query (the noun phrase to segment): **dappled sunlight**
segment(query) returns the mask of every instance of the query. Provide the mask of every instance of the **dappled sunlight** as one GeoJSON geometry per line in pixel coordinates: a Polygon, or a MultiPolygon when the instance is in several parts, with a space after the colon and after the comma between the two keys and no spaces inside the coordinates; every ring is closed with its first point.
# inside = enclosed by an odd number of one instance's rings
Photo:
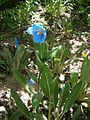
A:
{"type": "Polygon", "coordinates": [[[89,120],[90,99],[90,28],[90,15],[89,6],[90,2],[87,0],[79,0],[75,2],[74,0],[30,0],[17,0],[17,2],[13,0],[1,0],[0,3],[0,120],[34,120],[89,120]]]}

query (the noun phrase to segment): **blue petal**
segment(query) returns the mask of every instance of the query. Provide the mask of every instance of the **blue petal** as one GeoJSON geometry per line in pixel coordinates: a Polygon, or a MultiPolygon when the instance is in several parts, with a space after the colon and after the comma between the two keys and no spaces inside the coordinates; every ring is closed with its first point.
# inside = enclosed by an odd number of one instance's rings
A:
{"type": "Polygon", "coordinates": [[[35,84],[34,80],[31,79],[28,81],[31,86],[33,86],[35,84]]]}
{"type": "Polygon", "coordinates": [[[15,43],[17,49],[18,44],[17,37],[15,35],[15,43]]]}
{"type": "Polygon", "coordinates": [[[40,25],[42,24],[37,23],[35,24],[33,24],[33,26],[28,28],[27,30],[28,34],[34,35],[33,36],[33,38],[34,42],[39,43],[43,43],[45,41],[46,37],[46,32],[45,28],[42,28],[44,27],[40,25]]]}
{"type": "Polygon", "coordinates": [[[33,27],[33,38],[34,42],[39,43],[43,43],[45,41],[46,37],[46,30],[40,25],[42,24],[34,24],[33,27]]]}
{"type": "Polygon", "coordinates": [[[27,32],[29,34],[33,35],[33,27],[28,27],[27,32]]]}

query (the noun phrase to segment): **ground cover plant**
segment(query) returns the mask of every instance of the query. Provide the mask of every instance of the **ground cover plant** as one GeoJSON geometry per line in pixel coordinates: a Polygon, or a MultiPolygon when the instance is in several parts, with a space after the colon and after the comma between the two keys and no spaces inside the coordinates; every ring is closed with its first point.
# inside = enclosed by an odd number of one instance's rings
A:
{"type": "Polygon", "coordinates": [[[90,110],[90,36],[90,32],[89,28],[90,24],[90,20],[88,0],[86,2],[79,0],[80,1],[72,0],[46,0],[42,1],[38,0],[25,0],[21,0],[17,2],[11,2],[7,7],[7,1],[0,1],[1,10],[0,8],[0,29],[0,76],[0,111],[0,119],[19,120],[54,120],[89,120],[90,118],[89,114],[90,110]],[[2,93],[5,87],[7,92],[9,86],[9,96],[6,91],[2,93]],[[23,99],[20,91],[23,91],[25,95],[23,99]],[[6,109],[7,113],[3,110],[1,110],[2,106],[6,109]],[[34,67],[32,67],[32,60],[33,64],[34,67]],[[72,72],[72,66],[74,67],[72,72]],[[77,66],[77,71],[75,70],[77,66]],[[44,21],[41,19],[44,18],[44,21]],[[79,66],[76,65],[79,63],[79,66]],[[47,21],[45,24],[45,20],[47,21]]]}

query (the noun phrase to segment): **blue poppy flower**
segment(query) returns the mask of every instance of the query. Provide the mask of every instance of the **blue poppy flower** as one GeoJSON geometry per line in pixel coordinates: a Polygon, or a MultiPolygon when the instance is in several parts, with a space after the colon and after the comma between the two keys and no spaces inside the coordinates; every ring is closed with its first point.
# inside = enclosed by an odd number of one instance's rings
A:
{"type": "Polygon", "coordinates": [[[35,84],[34,80],[31,79],[28,81],[31,86],[33,86],[35,84]]]}
{"type": "Polygon", "coordinates": [[[27,30],[28,34],[29,34],[33,35],[33,39],[35,43],[43,43],[45,41],[46,37],[46,32],[45,28],[42,28],[44,27],[40,25],[42,24],[37,23],[35,24],[33,24],[33,26],[28,28],[27,30]]]}
{"type": "Polygon", "coordinates": [[[17,37],[15,35],[15,43],[17,49],[18,44],[17,37]]]}

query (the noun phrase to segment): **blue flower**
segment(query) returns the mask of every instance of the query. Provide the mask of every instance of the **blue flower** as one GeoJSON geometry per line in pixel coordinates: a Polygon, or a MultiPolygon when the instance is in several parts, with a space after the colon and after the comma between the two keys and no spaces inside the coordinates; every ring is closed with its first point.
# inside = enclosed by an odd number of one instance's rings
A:
{"type": "Polygon", "coordinates": [[[17,37],[15,35],[15,43],[17,49],[18,44],[17,37]]]}
{"type": "Polygon", "coordinates": [[[28,81],[31,86],[33,86],[35,84],[34,80],[31,79],[28,81]]]}
{"type": "Polygon", "coordinates": [[[33,39],[35,43],[43,43],[45,41],[46,37],[46,32],[45,27],[44,29],[42,25],[41,27],[41,24],[37,23],[35,25],[34,23],[32,27],[28,27],[27,31],[29,35],[30,34],[33,35],[33,39]]]}

